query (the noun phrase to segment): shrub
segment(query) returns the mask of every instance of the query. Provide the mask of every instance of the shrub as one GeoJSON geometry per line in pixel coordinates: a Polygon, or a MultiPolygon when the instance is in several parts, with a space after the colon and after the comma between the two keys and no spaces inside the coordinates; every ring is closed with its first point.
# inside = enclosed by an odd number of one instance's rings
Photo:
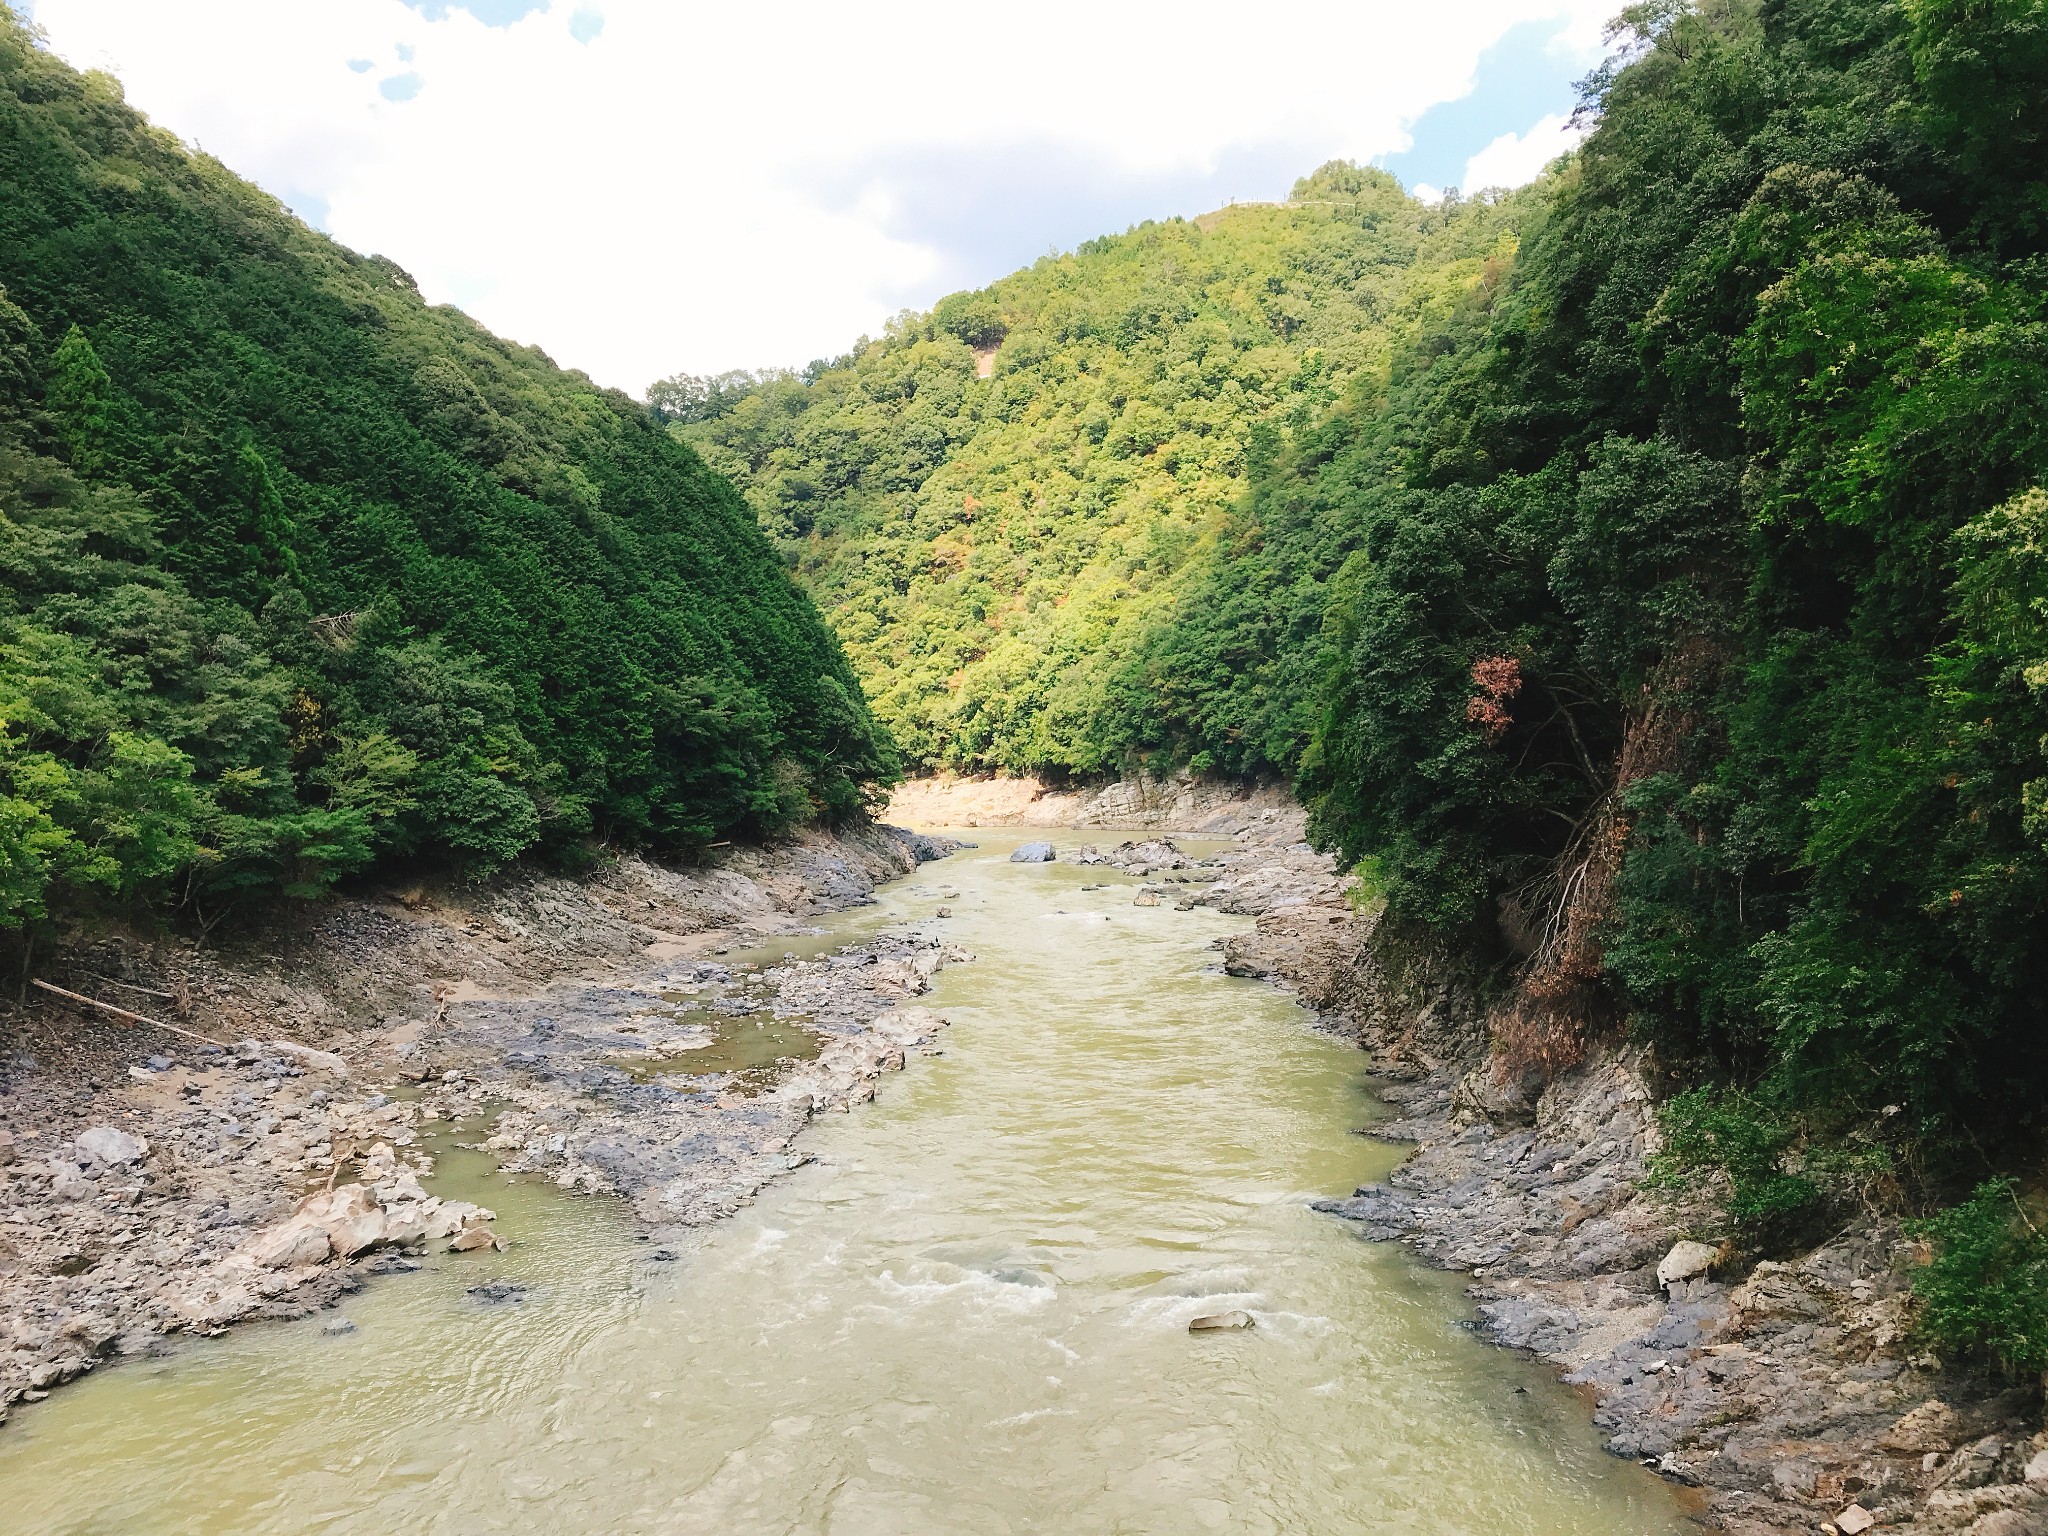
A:
{"type": "Polygon", "coordinates": [[[1797,1127],[1754,1096],[1741,1090],[1706,1087],[1693,1089],[1668,1100],[1658,1111],[1664,1148],[1650,1159],[1650,1184],[1675,1191],[1696,1188],[1703,1178],[1725,1181],[1724,1209],[1738,1227],[1754,1233],[1771,1231],[1810,1213],[1821,1203],[1823,1191],[1811,1178],[1793,1170],[1791,1155],[1797,1127]]]}
{"type": "Polygon", "coordinates": [[[1969,1199],[1925,1221],[1909,1224],[1909,1233],[1933,1244],[1933,1258],[1913,1281],[1920,1306],[1917,1328],[1925,1342],[1942,1356],[1980,1359],[2011,1376],[2030,1376],[2048,1369],[2048,1238],[2031,1219],[2011,1178],[1998,1178],[1980,1184],[1969,1199]]]}

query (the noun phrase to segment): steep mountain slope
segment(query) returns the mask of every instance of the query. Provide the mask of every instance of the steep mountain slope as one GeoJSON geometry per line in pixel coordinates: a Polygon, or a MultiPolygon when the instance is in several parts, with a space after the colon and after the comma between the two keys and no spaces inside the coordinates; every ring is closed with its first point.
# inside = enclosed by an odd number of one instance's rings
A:
{"type": "Polygon", "coordinates": [[[16,922],[58,891],[184,901],[211,914],[239,894],[308,893],[379,856],[423,856],[479,868],[590,832],[670,850],[850,812],[895,763],[837,646],[732,490],[635,403],[422,299],[395,264],[346,251],[126,108],[114,80],[72,72],[0,10],[0,558],[6,572],[0,631],[0,921],[16,922]]]}
{"type": "Polygon", "coordinates": [[[803,376],[669,381],[650,396],[680,417],[674,430],[739,483],[845,642],[881,717],[916,762],[979,769],[1111,771],[1149,755],[1256,773],[1290,770],[1306,737],[1308,684],[1318,665],[1321,583],[1349,548],[1341,527],[1268,527],[1240,514],[1248,467],[1284,454],[1342,396],[1368,401],[1387,383],[1391,358],[1426,323],[1510,254],[1528,198],[1424,207],[1383,173],[1335,163],[1300,183],[1286,205],[1236,207],[1103,238],[893,324],[885,336],[803,376]]]}
{"type": "MultiPolygon", "coordinates": [[[[1624,1029],[1698,1084],[1668,1112],[1667,1174],[1718,1180],[1738,1229],[1767,1244],[1871,1203],[1936,1198],[2038,1158],[2048,1052],[2048,542],[2048,157],[2036,110],[2048,86],[2039,6],[1879,0],[1770,0],[1630,9],[1616,65],[1595,88],[1600,121],[1508,275],[1415,351],[1394,410],[1335,432],[1327,463],[1283,466],[1259,491],[1353,520],[1360,552],[1333,587],[1336,667],[1306,774],[1325,838],[1377,863],[1395,913],[1500,963],[1512,976],[1492,1015],[1509,1078],[1567,1068],[1599,1033],[1624,1029]]],[[[2003,1187],[1987,1185],[1947,1232],[1943,1348],[1984,1347],[2017,1371],[2048,1367],[2048,1241],[2003,1187]]]]}

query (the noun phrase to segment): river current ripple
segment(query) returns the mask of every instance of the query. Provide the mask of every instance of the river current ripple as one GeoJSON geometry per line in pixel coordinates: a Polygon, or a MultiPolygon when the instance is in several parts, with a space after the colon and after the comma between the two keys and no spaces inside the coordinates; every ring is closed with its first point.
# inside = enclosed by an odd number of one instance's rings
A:
{"type": "Polygon", "coordinates": [[[344,1309],[358,1331],[327,1337],[321,1320],[263,1326],[95,1375],[0,1433],[1,1526],[16,1533],[702,1533],[706,1536],[876,1536],[1242,1533],[1577,1536],[1680,1530],[1683,1522],[1662,1483],[1603,1454],[1582,1405],[1543,1370],[1474,1340],[1458,1285],[1308,1209],[1308,1201],[1386,1174],[1399,1155],[1352,1132],[1372,1118],[1356,1049],[1323,1034],[1280,992],[1221,974],[1209,942],[1246,921],[1203,910],[1132,907],[1133,882],[1072,864],[1011,865],[1017,833],[976,831],[981,845],[892,886],[880,905],[833,919],[839,940],[908,922],[976,952],[924,999],[954,1020],[935,1055],[884,1081],[878,1101],[807,1133],[814,1159],[737,1216],[657,1254],[614,1205],[500,1178],[475,1154],[448,1156],[436,1184],[499,1209],[510,1253],[435,1257],[419,1274],[380,1279],[344,1309]],[[1189,1335],[1190,1318],[1233,1307],[1255,1315],[1251,1331],[1189,1335]],[[471,1294],[486,1279],[526,1288],[516,1301],[471,1294]]]}

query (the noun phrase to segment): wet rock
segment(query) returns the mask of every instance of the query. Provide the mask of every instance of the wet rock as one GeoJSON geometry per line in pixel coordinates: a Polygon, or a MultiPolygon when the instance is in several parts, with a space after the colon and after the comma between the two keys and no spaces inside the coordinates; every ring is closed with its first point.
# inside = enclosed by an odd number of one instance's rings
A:
{"type": "Polygon", "coordinates": [[[1029,842],[1018,847],[1010,856],[1009,863],[1042,863],[1055,861],[1056,855],[1053,845],[1048,842],[1029,842]]]}
{"type": "Polygon", "coordinates": [[[1250,1314],[1242,1310],[1233,1309],[1228,1311],[1196,1317],[1188,1325],[1188,1332],[1220,1331],[1252,1328],[1256,1322],[1250,1314]]]}
{"type": "Polygon", "coordinates": [[[1407,1197],[1384,1183],[1359,1187],[1351,1198],[1339,1200],[1320,1200],[1312,1203],[1312,1209],[1358,1223],[1365,1229],[1363,1235],[1372,1241],[1389,1241],[1399,1238],[1412,1230],[1414,1223],[1413,1208],[1407,1197]]]}
{"type": "Polygon", "coordinates": [[[345,1336],[357,1332],[357,1326],[353,1321],[345,1317],[336,1317],[325,1322],[321,1329],[323,1335],[331,1337],[345,1336]]]}
{"type": "Polygon", "coordinates": [[[1683,1240],[1673,1246],[1657,1266],[1656,1275],[1659,1285],[1668,1288],[1675,1284],[1705,1275],[1711,1271],[1720,1256],[1718,1247],[1697,1241],[1683,1240]]]}
{"type": "Polygon", "coordinates": [[[1140,841],[1126,841],[1109,853],[1103,861],[1143,878],[1157,872],[1190,868],[1193,863],[1169,838],[1156,838],[1140,841]]]}
{"type": "Polygon", "coordinates": [[[480,1304],[497,1305],[522,1302],[528,1293],[526,1285],[503,1280],[491,1280],[466,1288],[465,1295],[480,1304]]]}
{"type": "Polygon", "coordinates": [[[124,1166],[140,1161],[147,1153],[147,1142],[141,1137],[115,1127],[101,1125],[90,1128],[78,1136],[77,1145],[81,1153],[104,1167],[124,1166]]]}

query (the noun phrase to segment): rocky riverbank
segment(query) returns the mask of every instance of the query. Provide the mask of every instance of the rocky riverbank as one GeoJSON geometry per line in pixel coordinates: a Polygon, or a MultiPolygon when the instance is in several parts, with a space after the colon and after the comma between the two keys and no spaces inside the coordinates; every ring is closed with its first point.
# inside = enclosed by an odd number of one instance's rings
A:
{"type": "Polygon", "coordinates": [[[1610,1050],[1551,1083],[1532,1102],[1498,1089],[1489,1066],[1484,1013],[1465,977],[1424,945],[1378,931],[1378,915],[1356,910],[1330,865],[1301,842],[1297,811],[1245,825],[1218,881],[1190,899],[1256,917],[1256,929],[1223,943],[1226,968],[1291,987],[1333,1027],[1358,1035],[1389,1113],[1366,1133],[1415,1148],[1390,1180],[1320,1206],[1373,1241],[1402,1241],[1436,1268],[1469,1272],[1481,1335],[1546,1360],[1587,1396],[1612,1449],[1698,1491],[1703,1523],[1738,1534],[1887,1531],[2013,1536],[2048,1533],[2048,1443],[2037,1386],[2004,1390],[1916,1351],[1910,1339],[1910,1274],[1924,1254],[1891,1221],[1866,1217],[1815,1250],[1774,1261],[1743,1262],[1705,1204],[1645,1186],[1656,1130],[1646,1064],[1632,1049],[1610,1050]]]}
{"type": "MultiPolygon", "coordinates": [[[[1499,1089],[1489,1065],[1486,1017],[1471,977],[1417,936],[1382,931],[1378,913],[1360,908],[1329,861],[1305,844],[1300,810],[1156,785],[1120,794],[1183,810],[1165,822],[1234,838],[1236,848],[1196,863],[1162,840],[1128,845],[1105,856],[1155,876],[1138,897],[1252,915],[1256,927],[1222,942],[1226,970],[1289,987],[1331,1027],[1361,1040],[1388,1113],[1365,1133],[1415,1149],[1390,1180],[1320,1206],[1372,1241],[1402,1241],[1433,1267],[1469,1273],[1481,1336],[1546,1360],[1587,1397],[1612,1449],[1695,1491],[1703,1524],[1747,1536],[1872,1530],[2005,1536],[2048,1533],[2048,1441],[2037,1387],[2004,1390],[1915,1350],[1910,1337],[1910,1275],[1923,1253],[1890,1221],[1866,1217],[1807,1254],[1747,1262],[1716,1226],[1711,1206],[1645,1186],[1656,1133],[1647,1063],[1631,1049],[1611,1049],[1547,1085],[1533,1100],[1499,1089]]],[[[1091,825],[1100,798],[964,781],[921,789],[944,812],[975,808],[1016,824],[1091,825]]]]}
{"type": "MultiPolygon", "coordinates": [[[[241,1318],[303,1315],[433,1242],[482,1249],[495,1243],[488,1210],[435,1200],[423,1185],[436,1146],[460,1136],[513,1174],[627,1201],[652,1242],[730,1211],[803,1156],[794,1139],[811,1117],[868,1099],[880,1074],[933,1045],[944,1019],[917,1004],[941,966],[970,958],[942,942],[943,921],[897,927],[839,952],[749,965],[732,951],[851,903],[948,846],[880,828],[848,838],[729,853],[715,868],[680,872],[622,860],[583,882],[518,876],[478,891],[397,890],[328,907],[291,947],[226,953],[109,937],[65,953],[51,980],[240,1044],[211,1048],[74,1013],[17,1014],[0,1104],[0,1398],[10,1404],[179,1331],[211,1332],[241,1318]]],[[[1120,794],[1024,797],[1013,823],[1079,826],[1148,799],[1163,824],[1230,844],[1198,858],[1156,832],[1067,854],[1134,878],[1138,904],[1212,907],[1255,920],[1220,946],[1227,971],[1284,985],[1367,1051],[1387,1114],[1364,1131],[1414,1150],[1388,1181],[1322,1205],[1368,1240],[1404,1242],[1429,1264],[1470,1274],[1479,1333],[1544,1359],[1585,1394],[1613,1449],[1696,1491],[1705,1524],[1742,1533],[1885,1530],[2007,1536],[2048,1530],[2048,1454],[2035,1390],[2000,1393],[1913,1350],[1908,1331],[1913,1244],[1873,1217],[1807,1255],[1750,1263],[1722,1238],[1709,1209],[1644,1187],[1656,1133],[1646,1062],[1611,1050],[1526,1099],[1495,1087],[1477,990],[1448,957],[1389,929],[1303,837],[1300,810],[1267,797],[1153,786],[1120,794]]],[[[977,780],[912,790],[930,824],[962,824],[997,791],[977,780]]]]}
{"type": "Polygon", "coordinates": [[[789,1142],[811,1115],[871,1098],[876,1077],[927,1045],[943,1019],[903,1003],[925,991],[939,966],[967,957],[917,933],[888,934],[850,953],[759,968],[718,958],[853,904],[954,845],[883,826],[761,849],[733,849],[703,869],[680,870],[619,858],[581,882],[518,872],[479,888],[406,887],[337,901],[312,913],[303,928],[226,949],[110,931],[83,937],[37,965],[39,978],[170,1025],[137,1024],[59,999],[10,1011],[0,1072],[0,1416],[107,1361],[152,1351],[174,1332],[213,1333],[246,1318],[303,1316],[386,1270],[409,1268],[423,1243],[463,1250],[495,1247],[489,1210],[428,1194],[434,1147],[451,1135],[478,1134],[508,1169],[628,1200],[654,1233],[723,1215],[795,1159],[789,1142]],[[728,1037],[772,1025],[780,1032],[764,1061],[755,1043],[728,1037]]]}

